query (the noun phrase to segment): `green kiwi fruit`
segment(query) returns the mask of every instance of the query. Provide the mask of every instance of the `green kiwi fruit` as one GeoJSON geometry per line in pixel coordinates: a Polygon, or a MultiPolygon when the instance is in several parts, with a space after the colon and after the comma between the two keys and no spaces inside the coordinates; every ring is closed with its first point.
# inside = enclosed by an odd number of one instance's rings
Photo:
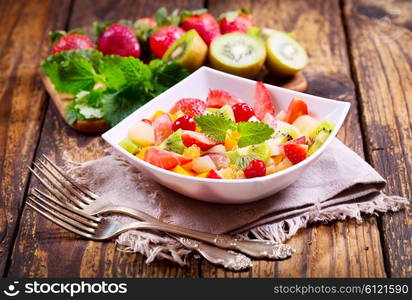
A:
{"type": "Polygon", "coordinates": [[[160,148],[166,150],[174,152],[180,154],[182,154],[185,148],[185,147],[182,140],[182,131],[183,130],[179,129],[173,133],[164,141],[160,144],[160,148]]]}
{"type": "Polygon", "coordinates": [[[139,152],[142,148],[142,147],[136,144],[129,138],[126,138],[122,140],[117,144],[128,152],[134,155],[139,152]]]}
{"type": "Polygon", "coordinates": [[[236,75],[249,78],[255,78],[264,63],[266,56],[266,51],[264,46],[259,39],[244,33],[235,32],[222,35],[214,39],[210,45],[209,58],[210,64],[213,68],[236,75]]]}
{"type": "Polygon", "coordinates": [[[265,143],[260,144],[247,146],[233,151],[230,151],[226,153],[229,158],[231,163],[235,165],[240,169],[246,168],[252,160],[257,159],[264,161],[267,161],[270,157],[270,150],[269,146],[265,143]]]}
{"type": "Polygon", "coordinates": [[[292,38],[289,34],[278,31],[273,31],[265,42],[267,52],[266,65],[270,73],[281,76],[291,76],[304,68],[309,60],[306,52],[303,47],[292,38]]]}
{"type": "Polygon", "coordinates": [[[311,155],[320,148],[327,139],[333,130],[335,126],[331,123],[327,121],[323,121],[310,135],[310,136],[313,140],[313,144],[309,147],[308,151],[308,155],[311,155]]]}
{"type": "Polygon", "coordinates": [[[235,119],[233,111],[231,106],[229,105],[224,105],[224,106],[217,110],[214,114],[215,114],[229,120],[235,121],[235,119]]]}
{"type": "Polygon", "coordinates": [[[206,59],[208,50],[207,46],[196,30],[193,29],[188,31],[179,39],[173,43],[165,53],[162,59],[169,61],[175,61],[181,64],[185,68],[192,72],[196,70],[201,67],[204,63],[206,59]]]}
{"type": "Polygon", "coordinates": [[[277,128],[272,136],[275,140],[276,145],[277,144],[282,144],[293,139],[300,137],[303,135],[296,126],[292,125],[287,125],[280,128],[277,128]]]}

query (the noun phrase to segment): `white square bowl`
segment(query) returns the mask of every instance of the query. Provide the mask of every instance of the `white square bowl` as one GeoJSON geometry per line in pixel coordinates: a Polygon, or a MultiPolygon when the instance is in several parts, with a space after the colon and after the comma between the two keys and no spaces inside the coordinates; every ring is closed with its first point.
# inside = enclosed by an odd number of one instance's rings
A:
{"type": "Polygon", "coordinates": [[[336,135],[349,111],[350,103],[323,98],[269,85],[266,85],[273,97],[277,111],[285,110],[293,97],[299,97],[307,103],[310,115],[319,120],[327,120],[335,124],[335,128],[321,148],[308,158],[301,162],[289,168],[267,176],[249,179],[241,179],[233,180],[200,178],[182,175],[157,167],[138,158],[121,148],[118,143],[127,136],[128,129],[136,122],[144,118],[149,118],[158,110],[168,111],[180,98],[189,97],[206,99],[209,89],[223,89],[249,104],[253,104],[253,97],[256,81],[235,76],[206,67],[202,67],[180,82],[155,98],[137,110],[111,129],[102,135],[107,142],[132,164],[157,182],[175,191],[195,199],[211,202],[228,204],[245,203],[264,198],[277,192],[294,182],[313,162],[317,160],[336,135]]]}

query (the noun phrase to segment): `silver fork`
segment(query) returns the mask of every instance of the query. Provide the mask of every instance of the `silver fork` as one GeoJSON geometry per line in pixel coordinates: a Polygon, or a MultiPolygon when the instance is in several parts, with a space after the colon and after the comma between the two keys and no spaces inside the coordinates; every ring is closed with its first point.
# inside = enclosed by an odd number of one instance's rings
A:
{"type": "MultiPolygon", "coordinates": [[[[242,240],[234,238],[228,235],[216,235],[192,230],[161,222],[158,220],[140,211],[124,207],[112,207],[102,209],[94,213],[114,212],[126,214],[133,217],[145,220],[151,222],[136,222],[124,225],[116,221],[107,220],[95,215],[90,217],[94,218],[91,223],[80,222],[78,218],[70,218],[72,228],[75,224],[81,226],[82,233],[87,235],[86,237],[98,240],[109,239],[125,231],[133,229],[150,229],[159,230],[192,238],[211,244],[221,248],[236,250],[257,258],[283,259],[288,257],[295,251],[289,246],[275,242],[255,240],[242,240]],[[85,228],[85,226],[92,226],[93,229],[85,228]]],[[[84,216],[86,214],[82,209],[98,198],[98,196],[77,183],[45,156],[42,157],[52,166],[54,170],[67,180],[67,182],[57,175],[43,161],[39,160],[35,165],[39,171],[47,180],[51,186],[35,171],[30,168],[32,172],[40,181],[55,197],[59,198],[63,197],[71,202],[78,207],[70,206],[71,213],[77,212],[81,212],[80,217],[91,219],[84,216]]],[[[47,204],[51,205],[51,197],[45,197],[44,192],[41,199],[38,192],[32,200],[43,200],[43,204],[47,204]],[[44,202],[47,198],[50,201],[44,202]]],[[[62,209],[68,209],[67,205],[62,206],[53,201],[53,208],[58,211],[62,209]]],[[[68,217],[66,213],[65,217],[58,220],[68,223],[68,217]]],[[[55,211],[49,209],[47,212],[48,216],[55,211]]],[[[54,213],[53,220],[57,220],[54,213]]],[[[43,209],[43,216],[45,212],[43,209]]]]}

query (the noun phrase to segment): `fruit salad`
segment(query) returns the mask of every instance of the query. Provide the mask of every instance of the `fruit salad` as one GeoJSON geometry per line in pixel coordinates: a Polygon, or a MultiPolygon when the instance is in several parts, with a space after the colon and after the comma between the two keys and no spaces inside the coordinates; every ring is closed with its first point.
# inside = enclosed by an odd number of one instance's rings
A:
{"type": "Polygon", "coordinates": [[[158,111],[146,119],[138,120],[128,129],[127,137],[120,141],[119,145],[131,154],[155,166],[183,175],[215,179],[239,179],[260,177],[278,172],[301,162],[318,150],[327,139],[335,126],[327,121],[320,121],[311,116],[307,104],[301,99],[293,98],[285,111],[276,111],[273,99],[269,91],[262,82],[257,82],[254,93],[253,106],[223,90],[210,90],[206,100],[194,98],[182,98],[168,111],[158,111]]]}

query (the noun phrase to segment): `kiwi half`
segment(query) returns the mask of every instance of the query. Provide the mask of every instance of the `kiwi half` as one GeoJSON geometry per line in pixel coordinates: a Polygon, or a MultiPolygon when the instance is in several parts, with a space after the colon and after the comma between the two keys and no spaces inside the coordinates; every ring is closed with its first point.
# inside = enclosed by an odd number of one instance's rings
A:
{"type": "Polygon", "coordinates": [[[304,68],[308,61],[308,57],[304,48],[291,37],[290,34],[278,31],[270,32],[270,35],[266,41],[266,46],[267,54],[266,65],[270,73],[281,76],[291,76],[304,68]]]}
{"type": "Polygon", "coordinates": [[[266,56],[266,51],[264,46],[259,39],[244,33],[235,32],[235,33],[224,34],[214,39],[210,46],[209,56],[210,64],[213,68],[236,75],[249,78],[255,78],[264,63],[266,56]]]}
{"type": "Polygon", "coordinates": [[[192,72],[196,70],[201,67],[204,63],[206,59],[208,50],[207,46],[196,30],[193,29],[188,31],[179,39],[173,43],[165,53],[162,59],[169,61],[175,61],[181,64],[185,68],[192,72]]]}

